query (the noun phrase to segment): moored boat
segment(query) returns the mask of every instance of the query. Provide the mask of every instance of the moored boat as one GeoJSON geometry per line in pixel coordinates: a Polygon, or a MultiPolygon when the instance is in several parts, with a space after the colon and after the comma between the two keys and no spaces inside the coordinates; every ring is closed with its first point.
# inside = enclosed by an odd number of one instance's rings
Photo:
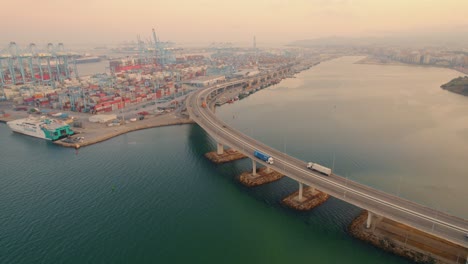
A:
{"type": "Polygon", "coordinates": [[[70,127],[67,123],[54,119],[47,118],[43,117],[39,118],[33,117],[29,117],[27,118],[19,119],[7,122],[7,124],[13,132],[19,133],[30,136],[53,141],[62,138],[67,137],[74,134],[70,127]]]}

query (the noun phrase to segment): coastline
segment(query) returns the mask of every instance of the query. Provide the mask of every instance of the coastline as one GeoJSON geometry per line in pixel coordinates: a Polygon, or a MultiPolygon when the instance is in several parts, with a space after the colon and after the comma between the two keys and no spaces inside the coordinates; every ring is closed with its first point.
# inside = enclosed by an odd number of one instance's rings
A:
{"type": "MultiPolygon", "coordinates": [[[[83,122],[84,128],[79,128],[71,127],[75,134],[69,137],[73,142],[64,142],[63,139],[55,141],[52,143],[63,147],[74,148],[76,149],[102,142],[120,135],[131,132],[140,130],[165,126],[181,125],[186,124],[192,124],[196,123],[187,116],[183,117],[176,115],[173,112],[161,115],[149,115],[145,116],[145,119],[116,126],[107,126],[107,124],[92,123],[88,121],[89,115],[80,115],[79,120],[83,122]]],[[[15,112],[10,110],[7,115],[0,116],[0,122],[3,123],[20,118],[24,118],[28,114],[21,112],[15,112]]],[[[309,68],[301,68],[297,73],[309,68]]],[[[77,113],[69,113],[75,117],[77,113]]],[[[309,65],[310,69],[313,65],[309,65]]]]}
{"type": "Polygon", "coordinates": [[[354,63],[355,64],[360,64],[379,65],[386,65],[405,66],[416,66],[399,62],[395,61],[379,59],[378,58],[374,58],[367,56],[354,63]]]}
{"type": "MultiPolygon", "coordinates": [[[[189,118],[176,116],[172,112],[164,115],[154,116],[149,117],[146,119],[118,126],[109,127],[104,124],[94,124],[86,122],[86,128],[72,128],[76,133],[68,138],[85,137],[82,141],[71,143],[65,142],[61,140],[51,142],[62,147],[74,148],[78,148],[87,146],[102,142],[115,137],[131,132],[146,129],[167,126],[190,124],[194,124],[195,122],[189,118]]],[[[16,118],[10,116],[8,117],[0,117],[0,122],[5,124],[9,121],[16,119],[16,118]]]]}
{"type": "Polygon", "coordinates": [[[468,96],[468,76],[464,76],[466,77],[460,77],[453,79],[447,83],[444,84],[440,86],[443,89],[451,92],[454,93],[465,96],[468,96]]]}
{"type": "Polygon", "coordinates": [[[376,216],[370,228],[366,228],[366,220],[368,216],[368,211],[364,210],[349,224],[347,231],[350,235],[356,238],[383,250],[408,259],[417,263],[435,263],[458,264],[465,263],[467,250],[463,247],[411,227],[380,216],[376,216]]]}
{"type": "Polygon", "coordinates": [[[139,121],[118,126],[101,128],[87,130],[85,129],[80,130],[76,129],[76,134],[71,138],[78,136],[83,136],[84,140],[79,142],[73,143],[64,142],[60,140],[52,142],[55,144],[63,147],[74,148],[79,148],[99,143],[124,134],[135,131],[152,128],[167,126],[179,125],[188,124],[192,124],[195,122],[188,118],[184,118],[178,117],[172,114],[168,114],[163,116],[154,117],[139,121]]]}
{"type": "Polygon", "coordinates": [[[467,73],[455,68],[445,67],[434,65],[414,64],[403,63],[401,62],[391,60],[374,58],[367,56],[366,57],[354,63],[355,64],[361,64],[378,65],[382,65],[403,66],[416,67],[437,68],[443,68],[453,70],[465,75],[468,75],[468,73],[467,73]]]}

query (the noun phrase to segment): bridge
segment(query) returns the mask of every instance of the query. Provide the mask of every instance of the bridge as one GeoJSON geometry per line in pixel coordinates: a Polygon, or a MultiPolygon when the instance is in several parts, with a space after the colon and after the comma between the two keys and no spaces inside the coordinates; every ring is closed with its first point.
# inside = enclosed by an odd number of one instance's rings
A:
{"type": "MultiPolygon", "coordinates": [[[[468,221],[464,219],[450,215],[399,197],[384,192],[348,179],[335,174],[325,176],[306,168],[307,161],[303,161],[272,148],[236,130],[217,118],[212,110],[218,95],[227,90],[250,83],[253,79],[246,79],[232,81],[196,91],[187,98],[186,105],[190,117],[212,137],[217,141],[218,154],[222,153],[225,145],[237,150],[252,160],[253,173],[255,176],[257,163],[272,169],[283,174],[299,183],[299,197],[302,193],[303,185],[313,186],[334,197],[369,211],[366,226],[370,227],[375,216],[381,216],[406,225],[456,244],[468,249],[468,221]],[[274,157],[274,164],[268,164],[252,155],[255,149],[274,157]],[[202,107],[203,100],[208,103],[207,107],[202,107]]],[[[271,77],[271,73],[255,77],[256,80],[271,77]]]]}

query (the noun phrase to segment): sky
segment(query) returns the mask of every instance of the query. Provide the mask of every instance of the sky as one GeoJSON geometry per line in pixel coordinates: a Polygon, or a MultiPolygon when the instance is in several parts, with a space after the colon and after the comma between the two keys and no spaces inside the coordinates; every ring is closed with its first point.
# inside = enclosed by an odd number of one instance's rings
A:
{"type": "Polygon", "coordinates": [[[136,40],[138,34],[144,40],[151,39],[151,28],[155,28],[160,40],[181,43],[207,43],[216,42],[251,43],[255,34],[258,44],[265,43],[283,44],[297,40],[334,36],[353,37],[385,36],[396,34],[429,33],[433,31],[455,31],[468,29],[468,0],[237,0],[233,1],[219,0],[76,0],[23,0],[21,1],[2,1],[0,20],[0,50],[12,40],[25,47],[31,42],[39,43],[90,44],[94,45],[136,40]]]}

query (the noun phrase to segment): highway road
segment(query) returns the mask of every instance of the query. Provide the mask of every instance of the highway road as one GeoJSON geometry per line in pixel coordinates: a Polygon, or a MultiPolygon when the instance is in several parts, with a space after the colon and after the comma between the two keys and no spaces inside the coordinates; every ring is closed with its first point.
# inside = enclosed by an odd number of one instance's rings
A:
{"type": "Polygon", "coordinates": [[[266,166],[268,164],[252,156],[255,149],[274,157],[274,164],[269,166],[273,169],[295,180],[317,188],[335,197],[376,214],[410,226],[462,246],[468,249],[468,221],[401,198],[358,183],[337,175],[326,176],[306,168],[307,161],[299,160],[247,136],[229,126],[217,117],[211,110],[215,100],[211,100],[207,108],[201,108],[203,98],[207,98],[213,91],[240,82],[235,81],[196,91],[189,96],[186,103],[190,117],[218,142],[240,151],[247,156],[266,166]]]}

